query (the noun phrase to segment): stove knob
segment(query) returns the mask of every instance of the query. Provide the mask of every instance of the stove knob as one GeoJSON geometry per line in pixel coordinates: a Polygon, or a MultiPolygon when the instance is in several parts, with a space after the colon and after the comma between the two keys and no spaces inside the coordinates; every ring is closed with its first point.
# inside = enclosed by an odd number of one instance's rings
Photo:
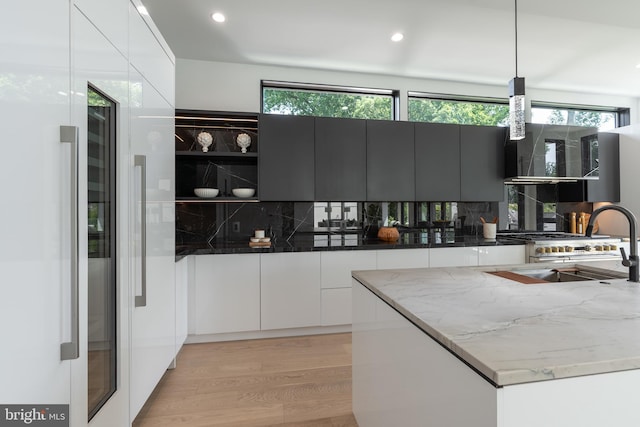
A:
{"type": "Polygon", "coordinates": [[[599,251],[608,250],[608,246],[604,245],[606,246],[597,245],[594,247],[595,251],[599,251]]]}
{"type": "Polygon", "coordinates": [[[617,249],[617,245],[611,244],[613,245],[609,245],[609,250],[613,251],[617,251],[618,247],[617,249]]]}
{"type": "Polygon", "coordinates": [[[536,249],[536,253],[541,254],[539,253],[543,253],[545,252],[545,248],[541,247],[539,247],[536,249]]]}
{"type": "Polygon", "coordinates": [[[601,249],[600,250],[604,251],[608,251],[610,250],[610,246],[608,245],[602,245],[601,249]]]}
{"type": "Polygon", "coordinates": [[[552,246],[554,247],[551,247],[551,252],[553,253],[557,253],[559,250],[560,249],[556,246],[552,246]]]}
{"type": "Polygon", "coordinates": [[[592,247],[589,245],[585,245],[584,250],[588,252],[592,250],[592,247]]]}
{"type": "Polygon", "coordinates": [[[565,252],[565,248],[564,246],[560,246],[559,248],[558,246],[558,252],[565,252]]]}
{"type": "Polygon", "coordinates": [[[574,247],[570,246],[566,246],[565,249],[566,252],[572,252],[574,251],[574,247]]]}

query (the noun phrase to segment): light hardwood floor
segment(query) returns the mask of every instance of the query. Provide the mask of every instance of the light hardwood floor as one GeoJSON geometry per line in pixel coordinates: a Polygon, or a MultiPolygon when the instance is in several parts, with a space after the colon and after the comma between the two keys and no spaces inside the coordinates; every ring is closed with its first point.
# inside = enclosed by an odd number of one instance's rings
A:
{"type": "Polygon", "coordinates": [[[167,372],[134,422],[133,427],[251,426],[357,427],[351,404],[351,334],[324,335],[185,345],[179,355],[176,369],[167,372]]]}

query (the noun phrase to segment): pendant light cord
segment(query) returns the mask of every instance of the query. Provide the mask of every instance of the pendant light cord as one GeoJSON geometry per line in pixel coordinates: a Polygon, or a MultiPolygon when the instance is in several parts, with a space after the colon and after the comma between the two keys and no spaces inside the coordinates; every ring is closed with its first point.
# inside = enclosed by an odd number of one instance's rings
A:
{"type": "Polygon", "coordinates": [[[514,7],[515,13],[514,12],[515,17],[515,76],[518,77],[518,11],[517,0],[515,0],[515,9],[514,7]]]}

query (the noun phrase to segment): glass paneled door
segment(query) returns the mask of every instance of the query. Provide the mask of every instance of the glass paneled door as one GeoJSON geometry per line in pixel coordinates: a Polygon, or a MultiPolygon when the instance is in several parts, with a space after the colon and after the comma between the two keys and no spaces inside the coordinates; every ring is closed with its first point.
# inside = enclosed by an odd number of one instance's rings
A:
{"type": "Polygon", "coordinates": [[[116,341],[116,246],[116,115],[116,103],[95,89],[88,87],[88,160],[88,328],[88,409],[89,421],[116,390],[116,341]]]}

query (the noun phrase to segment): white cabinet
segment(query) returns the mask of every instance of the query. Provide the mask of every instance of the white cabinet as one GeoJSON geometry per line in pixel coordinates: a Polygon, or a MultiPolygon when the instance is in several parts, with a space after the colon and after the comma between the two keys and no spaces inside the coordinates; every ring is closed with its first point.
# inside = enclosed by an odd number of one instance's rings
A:
{"type": "Polygon", "coordinates": [[[193,304],[195,325],[192,329],[195,334],[208,334],[250,331],[256,331],[260,329],[260,254],[229,254],[227,255],[201,255],[195,256],[195,294],[193,304]]]}
{"type": "Polygon", "coordinates": [[[321,326],[346,325],[351,324],[352,318],[352,291],[351,286],[347,288],[323,289],[321,291],[321,326]]]}
{"type": "MultiPolygon", "coordinates": [[[[117,120],[108,135],[114,137],[116,160],[115,232],[117,261],[116,341],[117,390],[90,422],[93,427],[130,424],[130,377],[135,381],[139,372],[130,371],[130,349],[134,347],[134,364],[143,370],[157,368],[152,377],[159,379],[175,353],[174,223],[173,199],[173,106],[155,102],[150,92],[136,93],[140,115],[167,118],[136,123],[136,141],[143,145],[157,145],[149,151],[150,179],[149,208],[157,213],[148,216],[154,224],[149,224],[149,302],[163,301],[161,310],[147,319],[152,328],[162,328],[162,333],[146,335],[131,325],[134,266],[132,242],[137,239],[131,195],[133,170],[130,131],[128,40],[129,0],[115,0],[104,6],[89,0],[37,0],[17,3],[0,13],[0,35],[5,42],[3,52],[3,89],[0,101],[4,138],[13,142],[5,145],[0,163],[4,203],[16,209],[4,209],[0,215],[0,229],[2,233],[0,282],[20,286],[4,286],[0,292],[0,323],[17,326],[3,328],[3,340],[10,350],[0,352],[1,403],[70,404],[70,425],[87,425],[89,332],[94,338],[101,329],[89,317],[89,305],[97,301],[87,292],[97,264],[88,258],[88,171],[91,157],[88,141],[88,85],[92,86],[115,102],[117,120]],[[60,344],[72,341],[71,319],[77,317],[79,358],[61,361],[60,344]],[[78,154],[72,162],[71,144],[60,144],[60,125],[75,126],[78,130],[78,154]],[[71,251],[72,231],[78,231],[77,269],[72,274],[71,251]],[[71,279],[77,273],[79,279],[77,311],[73,310],[71,279]],[[77,193],[71,191],[72,164],[78,164],[77,193]],[[161,365],[153,362],[159,346],[168,350],[161,365]],[[73,209],[78,212],[78,224],[71,228],[70,219],[73,209]],[[24,188],[31,189],[30,197],[25,198],[24,188]],[[72,208],[71,200],[77,200],[77,207],[72,208]]],[[[173,74],[165,68],[163,76],[172,88],[173,74]]],[[[145,402],[148,393],[138,400],[145,402]]]]}
{"type": "Polygon", "coordinates": [[[351,287],[351,270],[369,270],[376,269],[377,265],[376,251],[370,251],[352,250],[350,251],[335,251],[321,252],[321,286],[323,289],[328,288],[338,288],[351,287]]]}
{"type": "Polygon", "coordinates": [[[483,246],[479,247],[479,265],[500,265],[519,264],[526,263],[525,250],[525,245],[508,245],[506,246],[483,246]]]}
{"type": "Polygon", "coordinates": [[[193,269],[195,261],[195,256],[188,256],[176,261],[175,278],[175,290],[176,294],[175,299],[176,312],[175,353],[177,355],[186,340],[188,333],[188,285],[194,274],[193,269]]]}
{"type": "Polygon", "coordinates": [[[430,249],[390,249],[388,250],[381,250],[377,251],[377,269],[424,268],[429,267],[430,249]]]}
{"type": "Polygon", "coordinates": [[[337,251],[321,252],[321,269],[320,273],[321,287],[321,325],[325,326],[351,324],[351,285],[352,281],[351,270],[366,270],[377,269],[377,256],[376,251],[369,251],[353,250],[351,251],[337,251]]]}
{"type": "Polygon", "coordinates": [[[432,248],[430,254],[430,258],[429,267],[442,267],[465,266],[478,266],[478,247],[444,247],[442,248],[432,248]]]}
{"type": "Polygon", "coordinates": [[[320,253],[315,252],[297,252],[293,253],[273,253],[261,255],[261,329],[265,330],[287,328],[315,326],[319,326],[321,322],[320,265],[320,253]]]}
{"type": "Polygon", "coordinates": [[[75,7],[82,11],[82,14],[96,26],[100,31],[121,53],[124,57],[128,57],[128,31],[123,31],[123,27],[129,18],[129,0],[118,0],[106,2],[90,0],[73,0],[75,7]]]}
{"type": "MultiPolygon", "coordinates": [[[[132,65],[140,74],[144,75],[148,82],[171,104],[175,104],[175,78],[174,74],[175,62],[173,55],[165,44],[159,41],[150,30],[149,25],[137,11],[135,7],[131,4],[130,9],[130,24],[129,28],[130,34],[130,61],[132,65]]],[[[175,145],[171,144],[172,150],[175,145]]]]}
{"type": "Polygon", "coordinates": [[[69,341],[69,227],[69,144],[60,144],[59,125],[70,125],[69,46],[69,5],[67,0],[7,3],[0,14],[0,37],[3,41],[2,56],[2,94],[0,98],[0,113],[2,117],[3,150],[0,159],[0,177],[2,184],[3,209],[0,213],[0,320],[3,348],[0,352],[0,401],[4,404],[19,404],[45,402],[68,404],[70,400],[70,364],[75,362],[60,362],[60,343],[69,341]],[[25,189],[30,189],[28,198],[25,189]]]}
{"type": "Polygon", "coordinates": [[[146,243],[146,305],[134,307],[132,320],[131,371],[131,416],[135,417],[175,357],[175,202],[174,174],[175,160],[173,145],[174,124],[172,118],[174,109],[145,78],[130,67],[131,88],[130,117],[131,150],[133,155],[146,155],[146,185],[143,189],[142,169],[138,168],[132,174],[131,203],[134,207],[135,215],[132,230],[135,259],[133,267],[135,290],[135,295],[140,296],[142,292],[141,280],[144,266],[140,250],[146,243]],[[146,215],[146,235],[142,234],[142,208],[146,215]],[[146,205],[141,207],[142,194],[146,192],[146,205]]]}
{"type": "Polygon", "coordinates": [[[353,293],[354,312],[352,342],[353,352],[353,412],[359,425],[363,427],[412,426],[492,426],[498,409],[496,394],[496,389],[470,368],[425,334],[358,282],[354,280],[353,293]]]}

